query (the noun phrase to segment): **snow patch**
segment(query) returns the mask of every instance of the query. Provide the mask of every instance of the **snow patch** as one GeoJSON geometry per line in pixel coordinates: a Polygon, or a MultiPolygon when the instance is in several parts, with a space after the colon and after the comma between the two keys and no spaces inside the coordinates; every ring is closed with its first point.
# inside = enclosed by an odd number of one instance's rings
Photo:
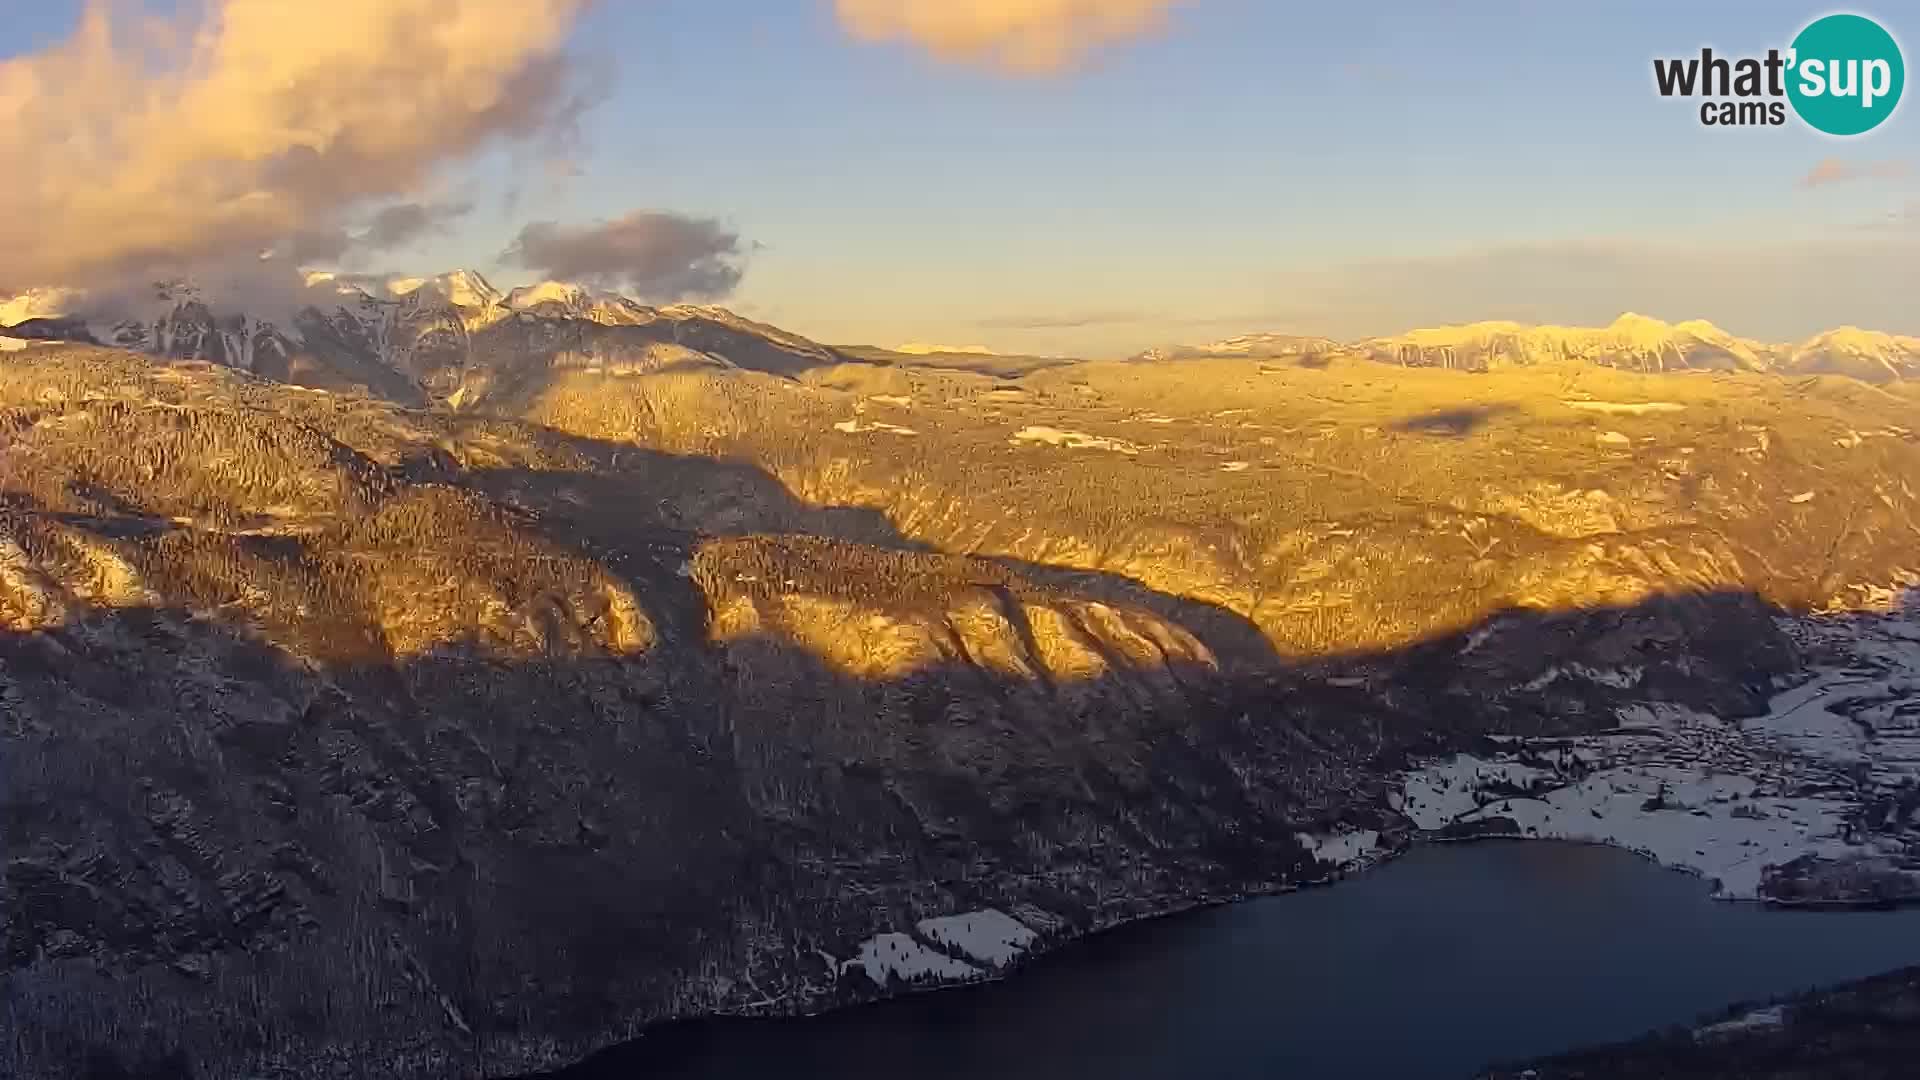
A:
{"type": "Polygon", "coordinates": [[[919,433],[915,429],[879,422],[863,423],[857,419],[850,419],[833,424],[834,430],[844,433],[853,434],[869,432],[879,432],[903,436],[915,436],[919,433]]]}
{"type": "Polygon", "coordinates": [[[1010,441],[1015,444],[1035,442],[1072,449],[1091,449],[1111,451],[1131,456],[1139,453],[1140,447],[1126,441],[1096,436],[1076,431],[1058,429],[1048,426],[1033,425],[1022,428],[1011,437],[1010,441]]]}
{"type": "Polygon", "coordinates": [[[1463,754],[1412,773],[1404,781],[1402,795],[1403,812],[1421,829],[1436,830],[1475,813],[1489,799],[1498,797],[1487,793],[1513,789],[1530,790],[1539,785],[1552,783],[1559,777],[1556,771],[1510,760],[1488,760],[1463,754]]]}
{"type": "Polygon", "coordinates": [[[1295,833],[1295,839],[1320,862],[1341,868],[1347,868],[1357,865],[1379,849],[1379,831],[1371,829],[1359,829],[1320,833],[1295,833]]]}
{"type": "Polygon", "coordinates": [[[997,968],[1004,967],[1020,957],[1030,948],[1038,936],[1034,931],[1011,916],[995,909],[982,909],[965,913],[922,920],[915,925],[921,936],[944,947],[958,951],[978,962],[997,968]]]}
{"type": "Polygon", "coordinates": [[[1776,1005],[1754,1010],[1737,1017],[1698,1028],[1694,1032],[1695,1041],[1706,1041],[1752,1031],[1779,1028],[1786,1022],[1785,1005],[1776,1005]]]}
{"type": "Polygon", "coordinates": [[[1640,668],[1602,669],[1579,664],[1554,665],[1522,686],[1524,690],[1537,691],[1563,678],[1575,678],[1597,683],[1617,689],[1626,689],[1638,684],[1644,675],[1640,668]]]}
{"type": "Polygon", "coordinates": [[[964,980],[981,976],[984,972],[976,966],[951,958],[904,933],[882,933],[862,943],[853,959],[846,961],[841,970],[843,974],[860,967],[875,984],[883,986],[892,978],[897,977],[907,982],[964,980]]]}

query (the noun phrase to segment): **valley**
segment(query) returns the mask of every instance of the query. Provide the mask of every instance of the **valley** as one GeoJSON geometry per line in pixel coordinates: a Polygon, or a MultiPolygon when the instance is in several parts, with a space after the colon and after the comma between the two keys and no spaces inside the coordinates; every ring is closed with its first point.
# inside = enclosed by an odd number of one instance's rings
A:
{"type": "Polygon", "coordinates": [[[302,314],[299,334],[245,319],[236,338],[186,304],[110,345],[32,336],[0,358],[0,738],[7,860],[0,907],[7,1069],[50,1077],[99,1061],[139,1076],[386,1075],[507,1075],[560,1066],[673,1017],[796,1014],[895,994],[912,981],[974,981],[1095,931],[1156,915],[1333,880],[1430,841],[1530,835],[1616,844],[1701,875],[1729,899],[1880,906],[1913,898],[1920,504],[1914,385],[1758,365],[1650,364],[1667,346],[1541,348],[1509,333],[1478,362],[1391,362],[1342,348],[999,365],[993,357],[834,349],[709,308],[653,308],[556,287],[502,292],[450,274],[367,316],[302,314]]]}

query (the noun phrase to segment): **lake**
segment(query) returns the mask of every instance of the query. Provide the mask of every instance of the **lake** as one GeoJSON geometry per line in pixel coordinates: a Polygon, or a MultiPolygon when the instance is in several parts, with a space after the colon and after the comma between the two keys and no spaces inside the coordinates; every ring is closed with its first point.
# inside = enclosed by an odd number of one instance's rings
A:
{"type": "Polygon", "coordinates": [[[925,994],[806,1019],[710,1022],[671,1029],[552,1075],[553,1080],[743,1080],[895,1076],[917,1080],[1085,1080],[1467,1077],[1486,1064],[1626,1038],[1733,1004],[1920,963],[1920,911],[1792,912],[1710,900],[1705,883],[1616,849],[1552,843],[1487,842],[1424,848],[1342,884],[1135,924],[1079,942],[1033,962],[1005,982],[925,994]]]}

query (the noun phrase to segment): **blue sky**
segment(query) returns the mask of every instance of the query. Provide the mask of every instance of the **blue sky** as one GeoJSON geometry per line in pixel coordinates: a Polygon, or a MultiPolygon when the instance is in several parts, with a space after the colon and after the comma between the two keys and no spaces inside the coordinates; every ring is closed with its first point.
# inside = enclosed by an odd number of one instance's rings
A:
{"type": "MultiPolygon", "coordinates": [[[[1703,129],[1692,105],[1654,95],[1650,59],[1714,49],[1743,56],[1781,45],[1826,7],[1784,3],[1436,4],[1400,0],[1364,5],[1198,0],[1174,7],[1163,31],[1102,48],[1065,73],[1031,77],[938,59],[907,44],[854,41],[825,0],[619,0],[590,11],[574,33],[574,48],[609,71],[609,95],[586,115],[565,176],[521,151],[460,164],[446,182],[477,206],[455,231],[389,257],[405,270],[467,265],[512,280],[493,260],[525,220],[589,221],[647,207],[722,218],[754,246],[733,307],[831,341],[982,343],[1005,349],[1104,353],[1265,328],[1348,336],[1483,318],[1604,322],[1626,308],[1674,320],[1705,316],[1738,333],[1786,339],[1847,321],[1920,334],[1920,312],[1900,276],[1920,248],[1920,129],[1911,102],[1872,135],[1836,141],[1800,126],[1703,129]],[[1869,178],[1805,188],[1800,180],[1826,158],[1879,166],[1869,178]]],[[[74,19],[73,5],[40,4],[9,16],[11,51],[28,53],[59,38],[74,19]]],[[[1920,10],[1862,7],[1905,41],[1920,40],[1920,10]]]]}

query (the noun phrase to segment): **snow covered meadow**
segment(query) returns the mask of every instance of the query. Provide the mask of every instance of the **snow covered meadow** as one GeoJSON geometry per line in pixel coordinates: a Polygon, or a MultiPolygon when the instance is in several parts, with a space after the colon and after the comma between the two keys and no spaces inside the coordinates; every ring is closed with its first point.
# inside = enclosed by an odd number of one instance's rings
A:
{"type": "Polygon", "coordinates": [[[1654,702],[1622,708],[1613,732],[1569,739],[1501,742],[1491,754],[1461,754],[1425,763],[1407,776],[1396,807],[1422,830],[1459,835],[1501,835],[1618,845],[1711,880],[1720,898],[1796,902],[1868,903],[1920,898],[1920,616],[1909,595],[1907,606],[1882,613],[1847,613],[1786,620],[1786,628],[1814,663],[1806,681],[1777,693],[1763,716],[1729,720],[1654,702]]]}

